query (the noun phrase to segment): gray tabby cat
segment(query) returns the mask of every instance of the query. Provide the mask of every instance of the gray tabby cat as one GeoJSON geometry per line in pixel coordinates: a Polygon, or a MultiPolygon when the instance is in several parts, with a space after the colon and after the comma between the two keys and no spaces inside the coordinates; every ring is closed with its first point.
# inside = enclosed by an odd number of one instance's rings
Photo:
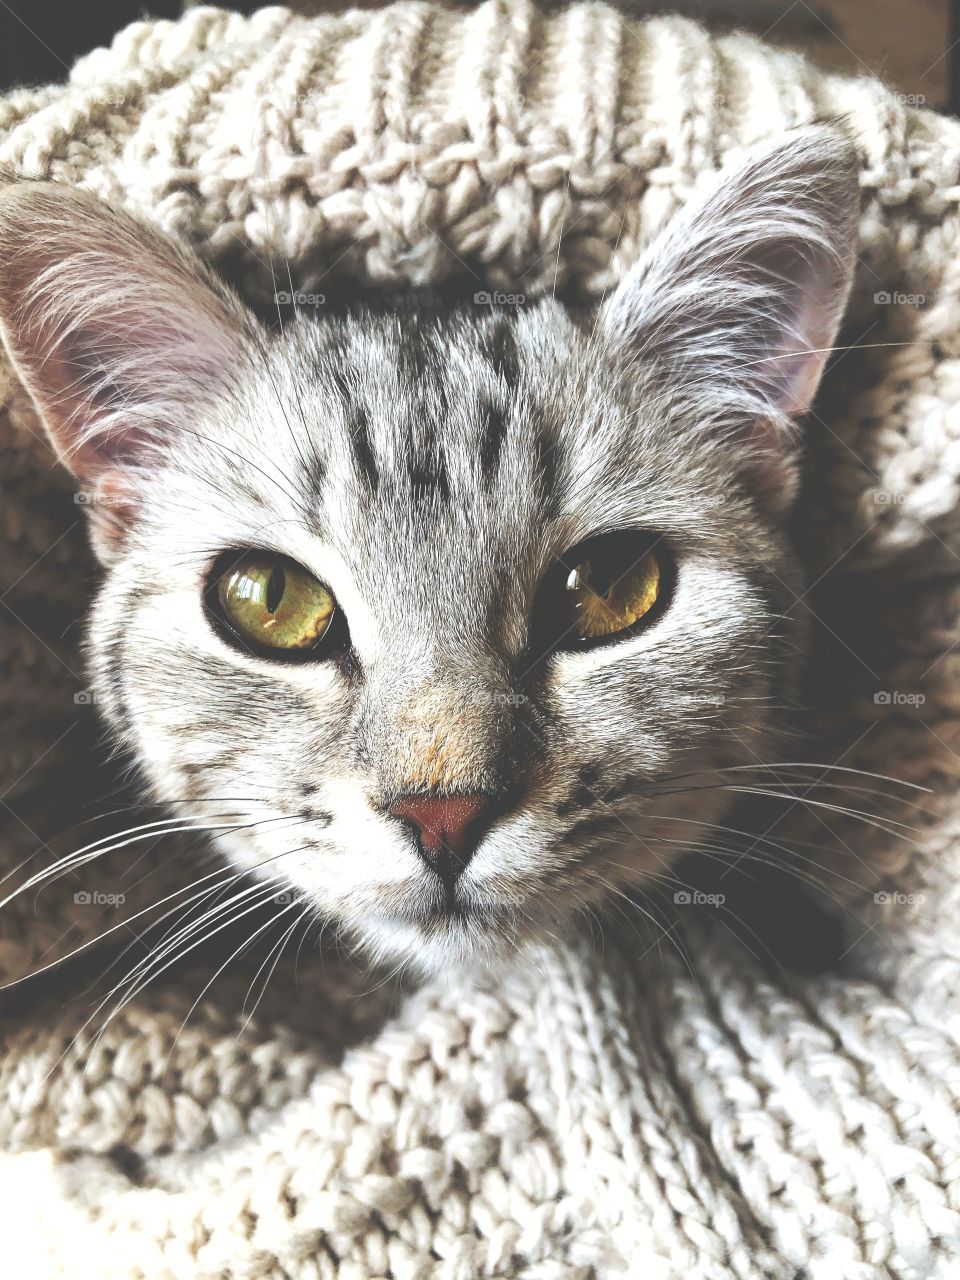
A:
{"type": "Polygon", "coordinates": [[[269,895],[283,889],[372,948],[430,969],[471,957],[494,957],[559,927],[575,909],[664,874],[727,813],[731,769],[771,759],[803,640],[788,612],[800,582],[783,526],[797,487],[798,420],[811,404],[851,286],[858,204],[855,154],[841,131],[827,126],[803,129],[756,153],[676,218],[593,316],[576,316],[549,298],[507,313],[475,306],[303,318],[272,334],[187,251],[87,194],[50,184],[16,183],[0,197],[0,318],[8,350],[62,459],[88,491],[91,538],[106,572],[89,623],[89,653],[96,693],[111,730],[135,756],[152,796],[188,817],[203,819],[211,803],[241,797],[247,820],[223,832],[218,846],[269,895]]]}

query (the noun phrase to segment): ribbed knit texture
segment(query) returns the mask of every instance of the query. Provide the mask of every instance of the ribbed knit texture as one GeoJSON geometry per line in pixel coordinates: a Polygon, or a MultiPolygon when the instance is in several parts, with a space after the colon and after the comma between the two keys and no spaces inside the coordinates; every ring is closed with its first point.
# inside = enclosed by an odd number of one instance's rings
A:
{"type": "MultiPolygon", "coordinates": [[[[947,1280],[960,1274],[960,968],[957,822],[960,595],[956,508],[960,478],[960,124],[906,107],[875,81],[834,78],[745,36],[714,38],[679,18],[635,22],[593,3],[546,17],[525,3],[489,3],[468,14],[416,3],[310,21],[273,8],[247,18],[202,8],[173,23],[137,23],[77,66],[67,86],[17,92],[0,103],[0,166],[87,187],[184,237],[260,301],[273,295],[269,263],[307,292],[336,276],[418,284],[455,276],[532,295],[560,284],[598,298],[702,179],[750,144],[817,117],[844,116],[860,147],[863,195],[860,266],[842,344],[808,428],[810,467],[797,521],[827,654],[800,758],[893,774],[932,789],[890,812],[907,830],[790,805],[770,838],[797,841],[796,869],[843,909],[849,949],[837,973],[788,981],[734,942],[720,921],[691,914],[678,933],[685,955],[612,921],[601,948],[587,931],[469,987],[438,981],[405,993],[334,959],[282,963],[250,1023],[243,1003],[258,963],[229,967],[190,1012],[205,979],[191,971],[146,990],[95,1039],[88,1001],[50,1002],[7,1024],[0,1061],[0,1218],[5,1275],[197,1277],[583,1280],[623,1275],[644,1280],[947,1280]]],[[[55,467],[22,390],[0,373],[4,559],[0,601],[0,783],[4,867],[35,869],[54,855],[36,843],[83,787],[93,710],[73,700],[83,687],[76,625],[94,577],[70,480],[55,467]]],[[[47,963],[119,918],[72,901],[87,881],[69,878],[0,912],[0,968],[13,977],[47,963]]],[[[88,872],[98,889],[124,885],[128,916],[189,873],[163,847],[136,888],[125,853],[88,872]]],[[[863,809],[888,802],[858,793],[863,809]]]]}

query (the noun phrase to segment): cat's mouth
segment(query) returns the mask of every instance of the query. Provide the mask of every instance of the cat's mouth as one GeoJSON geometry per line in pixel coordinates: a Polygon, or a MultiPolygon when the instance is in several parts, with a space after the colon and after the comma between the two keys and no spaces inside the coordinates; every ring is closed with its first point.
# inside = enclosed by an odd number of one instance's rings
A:
{"type": "Polygon", "coordinates": [[[466,894],[454,888],[446,892],[431,894],[424,899],[410,901],[408,905],[394,904],[382,914],[384,919],[394,924],[419,930],[427,934],[450,933],[462,928],[471,932],[500,931],[512,916],[509,909],[501,905],[481,901],[473,894],[466,894]]]}
{"type": "Polygon", "coordinates": [[[512,955],[540,935],[533,914],[521,906],[461,893],[457,897],[412,897],[408,904],[393,903],[374,918],[367,917],[360,931],[374,942],[384,957],[392,955],[409,958],[427,974],[441,969],[451,971],[463,964],[493,964],[512,955]]]}

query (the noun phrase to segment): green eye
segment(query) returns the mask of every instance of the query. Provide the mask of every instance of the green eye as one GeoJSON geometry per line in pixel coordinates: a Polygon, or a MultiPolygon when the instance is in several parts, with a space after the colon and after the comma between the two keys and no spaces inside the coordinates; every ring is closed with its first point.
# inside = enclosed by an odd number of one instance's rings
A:
{"type": "Polygon", "coordinates": [[[560,628],[565,637],[560,643],[602,641],[632,629],[648,616],[661,598],[664,584],[661,562],[647,540],[625,534],[594,538],[563,558],[560,591],[560,628]]]}
{"type": "Polygon", "coordinates": [[[239,636],[260,646],[279,651],[308,651],[317,646],[329,630],[337,611],[336,602],[331,592],[309,572],[294,562],[268,552],[256,551],[233,559],[216,581],[216,595],[223,618],[239,636]]]}

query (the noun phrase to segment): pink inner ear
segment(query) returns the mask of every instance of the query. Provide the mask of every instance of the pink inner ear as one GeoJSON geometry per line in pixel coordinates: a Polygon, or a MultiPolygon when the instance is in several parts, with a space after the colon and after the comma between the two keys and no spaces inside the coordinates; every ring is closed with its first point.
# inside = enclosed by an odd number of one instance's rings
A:
{"type": "MultiPolygon", "coordinates": [[[[62,459],[92,491],[105,474],[149,463],[149,450],[192,419],[198,406],[226,390],[256,335],[254,318],[195,258],[164,236],[78,190],[50,184],[22,184],[0,193],[0,321],[16,366],[62,459]]],[[[104,484],[113,494],[116,521],[131,504],[121,500],[115,479],[104,484]]]]}
{"type": "Polygon", "coordinates": [[[96,490],[104,480],[111,484],[104,472],[105,467],[118,466],[140,454],[149,439],[149,432],[141,427],[127,428],[111,414],[109,429],[98,429],[98,415],[108,416],[109,406],[97,404],[93,391],[94,383],[80,360],[71,360],[72,350],[78,345],[78,335],[58,336],[51,320],[41,314],[35,324],[32,346],[23,345],[17,353],[20,357],[17,364],[61,460],[75,476],[96,490]]]}
{"type": "Polygon", "coordinates": [[[747,465],[761,461],[753,481],[767,487],[790,473],[791,420],[809,411],[846,304],[854,265],[859,199],[856,152],[841,129],[813,125],[755,153],[702,200],[683,209],[631,271],[604,308],[604,329],[627,353],[642,358],[651,352],[695,417],[706,398],[712,423],[756,423],[761,440],[742,450],[747,465]],[[782,467],[774,463],[778,449],[783,456],[782,467]]]}
{"type": "Polygon", "coordinates": [[[785,413],[791,417],[800,417],[808,411],[815,397],[821,378],[823,362],[812,357],[799,357],[796,369],[786,388],[785,413]]]}
{"type": "Polygon", "coordinates": [[[836,282],[816,280],[809,267],[803,266],[803,273],[785,293],[783,300],[784,316],[780,324],[782,334],[771,333],[772,353],[770,359],[775,381],[779,384],[779,407],[786,416],[796,418],[808,412],[817,392],[825,366],[831,353],[839,318],[836,282]]]}

